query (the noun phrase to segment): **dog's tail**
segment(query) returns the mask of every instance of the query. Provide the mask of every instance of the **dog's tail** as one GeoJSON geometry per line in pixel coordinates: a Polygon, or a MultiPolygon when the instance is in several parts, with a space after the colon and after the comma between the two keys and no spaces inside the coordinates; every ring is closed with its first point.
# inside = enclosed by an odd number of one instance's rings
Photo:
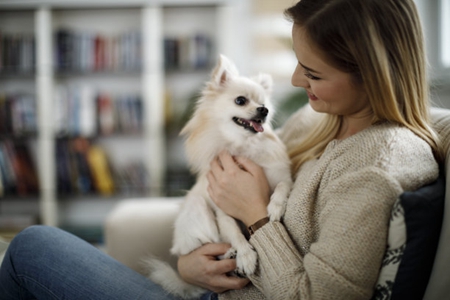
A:
{"type": "Polygon", "coordinates": [[[169,293],[177,296],[184,299],[199,299],[201,295],[208,291],[197,286],[186,283],[180,276],[168,263],[151,256],[150,256],[143,259],[143,264],[146,269],[147,277],[152,281],[157,284],[161,286],[169,293]]]}

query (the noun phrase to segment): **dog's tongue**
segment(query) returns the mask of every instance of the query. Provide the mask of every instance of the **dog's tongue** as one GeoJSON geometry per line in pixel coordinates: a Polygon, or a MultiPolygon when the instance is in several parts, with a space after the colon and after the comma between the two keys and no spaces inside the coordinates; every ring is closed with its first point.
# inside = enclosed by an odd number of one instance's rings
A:
{"type": "Polygon", "coordinates": [[[251,122],[253,127],[255,131],[259,132],[263,132],[264,130],[263,126],[259,123],[254,121],[249,121],[251,122]]]}

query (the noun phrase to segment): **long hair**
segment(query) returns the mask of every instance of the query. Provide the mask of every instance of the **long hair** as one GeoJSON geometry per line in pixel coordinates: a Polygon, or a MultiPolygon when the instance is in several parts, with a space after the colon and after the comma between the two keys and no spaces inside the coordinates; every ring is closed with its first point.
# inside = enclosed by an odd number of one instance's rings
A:
{"type": "MultiPolygon", "coordinates": [[[[396,122],[408,128],[428,143],[432,148],[437,159],[441,159],[438,137],[431,127],[429,117],[429,90],[427,82],[423,35],[419,17],[413,0],[302,0],[285,11],[285,15],[306,31],[309,40],[325,53],[327,61],[340,70],[352,75],[355,83],[362,84],[367,94],[374,114],[373,123],[380,121],[396,122]]],[[[323,152],[328,142],[336,137],[342,118],[338,116],[328,115],[299,147],[289,150],[295,172],[307,160],[319,157],[323,152]]]]}

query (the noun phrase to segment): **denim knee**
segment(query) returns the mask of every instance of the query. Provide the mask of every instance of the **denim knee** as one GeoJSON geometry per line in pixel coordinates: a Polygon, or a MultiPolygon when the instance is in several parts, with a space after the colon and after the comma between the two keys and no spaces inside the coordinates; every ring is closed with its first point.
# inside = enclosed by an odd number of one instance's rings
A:
{"type": "Polygon", "coordinates": [[[44,225],[33,225],[31,226],[26,228],[16,235],[15,238],[19,238],[20,239],[23,237],[27,238],[30,236],[45,236],[52,232],[54,230],[56,230],[56,228],[44,225]]]}
{"type": "Polygon", "coordinates": [[[24,229],[19,233],[15,236],[18,237],[19,237],[23,235],[45,235],[55,230],[59,230],[57,228],[44,225],[33,225],[24,229]]]}
{"type": "Polygon", "coordinates": [[[49,237],[53,237],[58,230],[57,228],[41,225],[34,225],[29,227],[28,227],[23,230],[14,237],[9,246],[10,249],[23,248],[23,247],[37,250],[41,245],[45,246],[45,245],[49,246],[45,242],[49,237]]]}

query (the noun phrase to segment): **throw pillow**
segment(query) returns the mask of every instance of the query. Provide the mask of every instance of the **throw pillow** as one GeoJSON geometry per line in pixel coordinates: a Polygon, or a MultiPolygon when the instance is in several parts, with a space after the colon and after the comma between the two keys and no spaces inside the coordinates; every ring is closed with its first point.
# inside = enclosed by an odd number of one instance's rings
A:
{"type": "Polygon", "coordinates": [[[444,176],[440,176],[437,181],[414,192],[405,192],[399,197],[405,213],[405,219],[407,235],[406,247],[399,268],[392,291],[392,299],[406,299],[411,300],[423,298],[430,276],[432,269],[437,248],[439,241],[444,209],[445,197],[445,180],[444,176]]]}
{"type": "Polygon", "coordinates": [[[423,299],[433,265],[439,239],[443,216],[445,197],[445,177],[441,175],[436,181],[413,192],[404,192],[395,203],[392,210],[388,236],[388,242],[379,276],[372,299],[377,300],[423,299]]]}

